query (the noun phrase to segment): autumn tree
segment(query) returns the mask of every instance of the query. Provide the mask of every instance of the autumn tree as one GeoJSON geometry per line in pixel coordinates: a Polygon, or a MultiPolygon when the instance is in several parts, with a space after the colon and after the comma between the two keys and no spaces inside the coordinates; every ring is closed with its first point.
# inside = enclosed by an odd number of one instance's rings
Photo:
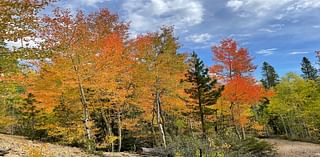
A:
{"type": "Polygon", "coordinates": [[[18,39],[22,39],[26,37],[30,37],[35,35],[36,29],[38,28],[37,15],[39,11],[40,11],[51,2],[55,0],[25,0],[17,1],[5,0],[0,2],[0,12],[1,10],[0,18],[6,20],[1,20],[0,25],[0,42],[2,42],[6,40],[9,41],[17,41],[18,39]]]}
{"type": "Polygon", "coordinates": [[[248,123],[249,123],[249,119],[251,115],[251,113],[250,109],[251,109],[253,105],[257,104],[261,99],[267,95],[266,91],[265,91],[261,85],[257,84],[255,80],[252,78],[248,78],[237,76],[225,85],[225,88],[222,94],[222,100],[225,100],[226,106],[228,103],[229,107],[231,116],[231,121],[235,128],[235,130],[240,139],[244,139],[246,138],[245,133],[245,128],[248,123]],[[241,128],[242,135],[240,134],[240,130],[241,128]]]}
{"type": "MultiPolygon", "coordinates": [[[[128,129],[128,122],[127,124],[124,114],[129,111],[130,106],[134,106],[133,98],[134,94],[134,87],[132,73],[133,72],[134,60],[129,49],[125,46],[124,36],[118,33],[111,33],[105,37],[104,42],[105,43],[102,48],[102,50],[99,55],[96,59],[96,64],[99,68],[99,71],[96,71],[94,79],[92,79],[93,82],[97,81],[101,82],[100,83],[91,88],[97,92],[91,101],[97,101],[96,109],[98,109],[100,113],[102,119],[107,126],[109,137],[118,140],[118,151],[121,151],[122,143],[122,129],[124,128],[128,129]],[[117,125],[117,138],[115,138],[112,127],[110,127],[113,120],[117,125]],[[106,112],[116,113],[116,116],[110,114],[106,114],[106,112]]],[[[112,148],[114,147],[111,141],[112,148]]]]}
{"type": "Polygon", "coordinates": [[[6,43],[10,41],[20,41],[22,45],[25,40],[27,40],[34,38],[38,27],[38,21],[37,14],[53,0],[21,0],[17,1],[9,0],[4,0],[0,2],[0,68],[0,94],[1,108],[5,110],[9,106],[10,110],[5,111],[1,113],[2,121],[8,124],[8,120],[10,119],[10,124],[15,120],[12,117],[8,119],[7,115],[11,115],[16,111],[12,110],[13,108],[17,108],[17,102],[11,102],[14,101],[21,101],[21,90],[15,90],[18,89],[23,89],[21,82],[22,81],[21,72],[19,66],[18,67],[19,60],[28,59],[33,52],[30,50],[23,49],[19,50],[12,50],[7,48],[8,45],[6,43]]]}
{"type": "Polygon", "coordinates": [[[273,66],[272,66],[266,62],[263,62],[262,69],[262,77],[261,81],[263,85],[266,89],[270,89],[270,88],[275,86],[278,82],[279,81],[279,77],[275,70],[273,66]]]}
{"type": "Polygon", "coordinates": [[[275,90],[275,94],[270,101],[270,105],[267,110],[268,110],[269,115],[278,116],[277,120],[275,124],[278,129],[278,134],[282,134],[288,137],[298,137],[307,139],[312,137],[314,132],[319,126],[317,126],[317,120],[316,120],[319,116],[318,112],[316,111],[319,107],[319,95],[318,88],[313,80],[305,80],[299,76],[293,73],[289,73],[281,79],[280,83],[276,86],[275,90]]]}
{"type": "Polygon", "coordinates": [[[249,55],[248,50],[245,48],[238,48],[238,46],[237,42],[232,39],[225,39],[220,42],[220,45],[212,47],[214,65],[210,68],[211,72],[220,77],[222,77],[226,80],[229,80],[236,76],[240,75],[241,76],[247,76],[256,69],[256,65],[255,67],[252,63],[252,59],[249,55]]]}
{"type": "Polygon", "coordinates": [[[163,27],[160,32],[148,34],[149,35],[137,37],[136,44],[133,48],[133,52],[135,52],[137,62],[135,76],[136,83],[139,88],[138,96],[141,106],[147,115],[146,117],[151,123],[151,128],[155,134],[154,128],[156,123],[158,128],[162,145],[165,148],[167,145],[165,125],[166,124],[165,117],[170,111],[174,111],[182,106],[177,95],[180,80],[182,79],[185,71],[185,63],[184,65],[185,55],[176,53],[179,46],[176,37],[174,37],[173,30],[171,27],[163,27]]]}
{"type": "MultiPolygon", "coordinates": [[[[93,140],[90,121],[90,108],[92,107],[89,101],[87,91],[92,88],[95,89],[98,85],[96,81],[101,81],[103,78],[98,78],[97,74],[101,71],[107,69],[111,61],[107,62],[102,62],[104,45],[109,45],[105,43],[107,35],[115,34],[119,34],[121,40],[124,40],[127,28],[127,24],[119,22],[117,16],[104,9],[99,12],[86,15],[80,11],[73,15],[70,11],[66,10],[55,9],[52,16],[45,16],[42,20],[42,28],[40,31],[40,37],[46,41],[43,43],[43,47],[50,56],[50,60],[44,60],[37,66],[40,66],[40,71],[37,78],[38,84],[31,84],[30,90],[46,104],[49,111],[56,105],[58,104],[58,97],[63,93],[73,93],[70,98],[79,100],[74,102],[82,104],[82,106],[84,131],[85,137],[89,143],[93,140]]],[[[89,145],[88,149],[92,149],[89,145]]]]}
{"type": "Polygon", "coordinates": [[[316,80],[318,76],[317,75],[317,69],[314,67],[313,66],[309,60],[308,58],[304,57],[303,58],[301,64],[301,70],[303,74],[302,75],[303,78],[306,79],[312,80],[316,80]]]}
{"type": "Polygon", "coordinates": [[[0,22],[0,75],[1,73],[0,80],[7,76],[9,72],[14,73],[18,72],[17,63],[18,65],[18,59],[28,59],[33,55],[33,50],[24,49],[18,50],[11,50],[6,48],[7,44],[6,43],[10,41],[20,41],[22,46],[24,45],[23,42],[27,42],[34,39],[36,36],[37,31],[39,27],[38,18],[38,13],[47,6],[47,5],[56,0],[23,0],[19,1],[5,0],[0,2],[0,19],[2,19],[0,22]]]}
{"type": "Polygon", "coordinates": [[[213,59],[215,63],[211,68],[212,74],[219,78],[225,83],[225,87],[218,105],[217,104],[218,109],[222,115],[229,114],[231,125],[233,126],[236,133],[241,140],[246,138],[245,132],[245,128],[249,121],[251,107],[257,103],[265,94],[263,87],[256,83],[255,79],[250,74],[257,68],[251,63],[252,59],[249,55],[247,48],[238,48],[236,41],[229,39],[222,40],[219,46],[213,46],[212,50],[213,52],[213,59]],[[242,133],[240,135],[240,128],[242,133]]]}

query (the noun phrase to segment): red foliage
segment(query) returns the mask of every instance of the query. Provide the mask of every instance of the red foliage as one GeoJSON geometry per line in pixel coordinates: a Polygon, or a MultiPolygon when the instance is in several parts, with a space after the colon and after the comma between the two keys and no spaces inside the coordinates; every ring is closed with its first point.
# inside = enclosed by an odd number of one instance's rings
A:
{"type": "Polygon", "coordinates": [[[223,77],[227,79],[231,79],[233,77],[237,75],[243,76],[248,73],[253,72],[256,68],[256,66],[252,65],[251,60],[252,62],[252,59],[249,55],[248,50],[245,48],[238,48],[236,41],[235,41],[231,39],[224,39],[226,40],[222,40],[219,46],[213,46],[212,48],[213,56],[213,60],[214,60],[216,64],[215,65],[211,67],[211,72],[221,77],[223,77]]]}

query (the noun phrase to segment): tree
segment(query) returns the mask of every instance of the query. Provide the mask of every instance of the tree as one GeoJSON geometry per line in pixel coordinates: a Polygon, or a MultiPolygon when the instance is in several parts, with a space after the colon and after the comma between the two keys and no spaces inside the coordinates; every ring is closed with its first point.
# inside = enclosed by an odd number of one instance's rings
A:
{"type": "Polygon", "coordinates": [[[232,39],[225,39],[221,41],[219,46],[214,46],[212,47],[213,57],[213,61],[215,62],[214,66],[211,67],[211,72],[215,74],[219,77],[223,77],[227,80],[229,80],[236,76],[240,75],[241,76],[245,76],[249,74],[255,70],[256,68],[257,67],[252,64],[252,59],[249,55],[248,50],[245,48],[238,48],[237,43],[237,42],[232,39]]]}
{"type": "MultiPolygon", "coordinates": [[[[87,15],[80,11],[73,15],[70,11],[66,10],[55,9],[52,16],[45,16],[42,20],[40,33],[40,37],[45,40],[43,47],[46,53],[48,53],[50,60],[41,60],[39,64],[40,69],[36,76],[37,84],[31,83],[29,90],[35,91],[33,93],[47,105],[47,111],[49,111],[57,105],[61,93],[70,93],[69,97],[73,99],[77,103],[82,106],[83,114],[83,124],[85,138],[88,144],[93,141],[90,120],[90,110],[94,105],[89,103],[89,95],[88,91],[92,90],[97,91],[97,86],[102,87],[110,78],[106,78],[106,74],[100,76],[96,75],[106,71],[113,62],[113,60],[105,60],[105,51],[110,51],[109,54],[114,52],[118,57],[121,56],[123,47],[122,46],[127,34],[127,24],[120,22],[117,16],[112,14],[108,10],[103,9],[98,12],[87,15]],[[102,82],[98,85],[96,82],[102,82]],[[105,81],[101,81],[103,78],[105,81]]],[[[89,144],[87,148],[93,150],[89,144]]]]}
{"type": "Polygon", "coordinates": [[[299,76],[293,73],[289,73],[281,79],[280,83],[276,86],[275,91],[275,95],[271,98],[269,107],[267,108],[269,115],[278,116],[278,121],[276,124],[279,129],[284,134],[289,137],[298,137],[307,138],[311,135],[310,130],[315,131],[317,127],[315,122],[319,117],[319,113],[315,110],[319,108],[319,90],[316,84],[313,80],[305,80],[299,76]]]}
{"type": "MultiPolygon", "coordinates": [[[[190,95],[190,97],[192,100],[191,104],[194,104],[198,106],[195,109],[198,113],[201,125],[202,135],[202,140],[206,140],[207,137],[206,132],[206,122],[205,117],[206,111],[210,110],[205,106],[209,106],[214,105],[214,104],[220,95],[222,90],[222,88],[216,87],[217,80],[215,79],[211,79],[210,77],[208,67],[207,69],[201,60],[200,60],[195,52],[194,51],[191,55],[190,59],[188,61],[189,65],[189,69],[186,75],[186,77],[185,81],[191,83],[192,88],[186,89],[185,88],[185,92],[190,95]]],[[[202,149],[200,149],[200,156],[202,156],[202,149]]]]}
{"type": "Polygon", "coordinates": [[[84,139],[81,137],[79,137],[83,129],[81,125],[81,112],[79,112],[78,104],[73,104],[73,100],[67,97],[69,93],[61,93],[60,97],[59,98],[59,104],[53,107],[53,111],[52,112],[48,112],[46,113],[48,120],[48,122],[42,127],[46,129],[48,136],[48,138],[54,141],[56,141],[62,144],[69,144],[67,145],[77,144],[81,143],[81,139],[84,139]]]}
{"type": "MultiPolygon", "coordinates": [[[[316,53],[317,60],[318,58],[317,64],[320,65],[320,51],[316,51],[315,53],[316,53]]],[[[318,69],[319,70],[320,72],[320,69],[318,69]]]]}
{"type": "Polygon", "coordinates": [[[180,81],[184,77],[184,73],[186,68],[184,63],[185,59],[185,55],[176,53],[179,46],[177,39],[174,35],[172,27],[163,27],[160,32],[147,34],[147,35],[138,37],[134,42],[133,50],[137,62],[136,65],[136,71],[134,77],[135,83],[139,88],[138,95],[140,106],[146,112],[145,118],[149,121],[151,121],[151,125],[153,132],[155,138],[156,134],[154,130],[155,123],[157,125],[160,135],[163,148],[167,146],[165,124],[166,124],[165,117],[171,111],[175,111],[182,107],[181,102],[178,96],[178,92],[180,81]]]}
{"type": "Polygon", "coordinates": [[[214,104],[220,95],[222,88],[220,88],[216,87],[217,80],[213,79],[210,78],[208,67],[207,69],[201,60],[200,60],[195,52],[194,51],[191,55],[190,59],[188,61],[189,65],[189,69],[186,75],[186,77],[185,81],[191,83],[192,88],[186,89],[185,88],[185,92],[191,96],[189,97],[193,100],[192,103],[197,105],[197,108],[201,123],[202,133],[203,138],[207,137],[206,136],[206,131],[205,116],[206,106],[214,105],[214,104]]]}
{"type": "Polygon", "coordinates": [[[24,135],[28,136],[32,139],[34,139],[36,136],[36,127],[39,126],[40,122],[39,117],[40,111],[36,105],[36,103],[38,103],[32,93],[29,93],[28,96],[24,101],[25,101],[19,109],[20,113],[21,111],[21,116],[20,120],[21,124],[21,133],[24,135]]]}
{"type": "Polygon", "coordinates": [[[225,84],[225,87],[219,102],[222,105],[217,105],[218,109],[222,115],[227,114],[230,118],[230,122],[239,138],[240,139],[245,139],[245,128],[249,121],[251,107],[260,101],[261,98],[265,96],[266,93],[262,87],[256,83],[255,79],[250,75],[257,67],[251,63],[252,59],[249,54],[246,48],[238,48],[236,41],[230,39],[226,39],[221,41],[220,46],[212,46],[213,58],[215,64],[211,68],[211,72],[225,84]],[[242,136],[240,133],[240,129],[242,129],[242,136]]]}
{"type": "Polygon", "coordinates": [[[231,123],[234,127],[237,135],[238,135],[239,139],[245,139],[246,137],[245,132],[245,128],[248,123],[249,123],[249,119],[251,115],[251,108],[255,105],[263,98],[268,96],[269,94],[261,85],[257,84],[255,80],[252,78],[237,76],[236,76],[225,85],[225,88],[223,92],[221,98],[223,102],[224,100],[225,105],[230,105],[228,106],[231,118],[231,123]],[[242,135],[240,134],[240,130],[238,129],[241,129],[242,133],[242,135]]]}
{"type": "Polygon", "coordinates": [[[303,74],[302,75],[303,78],[306,79],[312,80],[316,80],[318,76],[317,75],[317,69],[313,67],[311,63],[308,59],[309,58],[303,57],[301,64],[301,70],[303,74]]]}
{"type": "MultiPolygon", "coordinates": [[[[259,123],[264,125],[264,128],[261,129],[264,129],[266,131],[267,137],[269,134],[269,132],[267,123],[273,123],[274,121],[273,122],[274,117],[271,117],[266,111],[267,108],[270,102],[269,98],[267,97],[266,96],[262,102],[261,100],[261,103],[255,106],[253,110],[255,114],[255,118],[259,123]]],[[[263,62],[262,71],[262,79],[260,80],[265,89],[270,90],[272,90],[279,82],[279,77],[275,70],[271,65],[266,62],[263,62]]],[[[272,125],[271,127],[274,129],[274,128],[272,125]]]]}
{"type": "Polygon", "coordinates": [[[279,81],[279,77],[277,73],[276,73],[274,68],[269,64],[267,62],[263,62],[262,71],[262,77],[261,81],[263,85],[266,89],[270,89],[270,88],[275,86],[278,82],[279,81]]]}
{"type": "MultiPolygon", "coordinates": [[[[16,101],[22,99],[19,90],[15,90],[23,88],[21,84],[22,79],[21,74],[21,70],[18,64],[19,60],[18,59],[22,60],[30,57],[32,51],[27,51],[26,49],[16,50],[14,51],[7,48],[6,42],[11,41],[16,41],[20,40],[21,44],[26,40],[34,38],[38,28],[37,13],[54,0],[51,0],[10,0],[2,0],[0,3],[0,56],[0,95],[1,107],[3,109],[7,109],[6,105],[7,106],[11,106],[9,110],[1,114],[3,118],[8,117],[5,115],[13,115],[13,110],[11,109],[17,108],[17,103],[11,101],[16,101]]],[[[12,116],[10,117],[11,125],[14,120],[12,116]]],[[[3,122],[8,122],[7,119],[2,119],[3,122]]],[[[11,134],[13,131],[11,128],[11,134]]]]}
{"type": "MultiPolygon", "coordinates": [[[[96,59],[96,66],[107,66],[104,68],[100,68],[95,74],[94,80],[101,82],[95,86],[91,86],[91,90],[95,90],[95,96],[91,99],[92,103],[99,102],[95,107],[99,110],[95,110],[95,112],[99,112],[107,127],[110,138],[116,139],[112,131],[111,124],[113,120],[117,123],[118,145],[118,151],[121,151],[122,143],[122,129],[125,128],[125,122],[126,120],[124,116],[129,109],[129,105],[135,106],[135,103],[133,102],[134,92],[134,87],[132,74],[133,72],[134,61],[130,52],[125,45],[123,37],[120,33],[111,33],[105,37],[104,45],[102,51],[96,59]],[[112,112],[117,114],[116,118],[112,119],[113,115],[105,115],[106,112],[112,112]]],[[[112,150],[114,149],[113,142],[111,142],[112,150]]]]}
{"type": "Polygon", "coordinates": [[[22,39],[26,37],[34,37],[37,27],[38,29],[37,15],[39,11],[49,4],[49,3],[55,1],[53,0],[22,0],[16,1],[8,0],[4,0],[0,2],[0,11],[1,9],[0,19],[4,19],[0,21],[0,43],[6,41],[4,40],[11,41],[17,41],[18,39],[22,39]]]}

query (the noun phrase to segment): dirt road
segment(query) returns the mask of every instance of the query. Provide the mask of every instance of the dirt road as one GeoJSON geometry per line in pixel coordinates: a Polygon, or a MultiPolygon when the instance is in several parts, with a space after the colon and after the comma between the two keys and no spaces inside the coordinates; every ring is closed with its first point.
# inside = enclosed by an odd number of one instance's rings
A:
{"type": "Polygon", "coordinates": [[[277,139],[264,139],[267,141],[272,144],[274,144],[280,157],[320,157],[320,145],[318,144],[309,143],[305,142],[292,141],[277,139]]]}

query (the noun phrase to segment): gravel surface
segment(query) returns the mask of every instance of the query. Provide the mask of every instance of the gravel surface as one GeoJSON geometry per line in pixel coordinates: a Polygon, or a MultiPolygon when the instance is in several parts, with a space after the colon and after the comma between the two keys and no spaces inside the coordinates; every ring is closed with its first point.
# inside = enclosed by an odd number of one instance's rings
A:
{"type": "Polygon", "coordinates": [[[277,139],[263,139],[265,140],[272,144],[274,144],[280,157],[320,157],[320,145],[318,144],[309,143],[305,142],[292,141],[277,139]]]}
{"type": "Polygon", "coordinates": [[[94,157],[94,155],[89,154],[78,148],[63,146],[52,144],[28,140],[26,138],[19,136],[8,135],[0,134],[0,151],[6,151],[9,153],[4,155],[6,157],[30,157],[28,156],[35,157],[87,157],[94,157]]]}
{"type": "MultiPolygon", "coordinates": [[[[44,143],[36,141],[27,140],[26,138],[19,136],[0,134],[0,157],[5,153],[4,157],[64,157],[99,157],[93,154],[89,154],[78,148],[64,146],[47,143],[44,143]]],[[[280,157],[320,157],[320,145],[311,143],[304,142],[292,141],[277,139],[263,139],[270,143],[274,144],[280,157]]],[[[104,153],[104,156],[111,157],[131,157],[152,156],[147,154],[143,155],[125,153],[104,153]]]]}
{"type": "MultiPolygon", "coordinates": [[[[12,135],[0,134],[0,156],[9,157],[98,157],[97,155],[89,154],[78,148],[58,145],[54,144],[40,142],[36,141],[32,141],[25,138],[26,137],[12,135]]],[[[150,154],[136,154],[123,152],[109,153],[111,152],[106,152],[101,156],[110,157],[157,157],[150,154]]]]}

